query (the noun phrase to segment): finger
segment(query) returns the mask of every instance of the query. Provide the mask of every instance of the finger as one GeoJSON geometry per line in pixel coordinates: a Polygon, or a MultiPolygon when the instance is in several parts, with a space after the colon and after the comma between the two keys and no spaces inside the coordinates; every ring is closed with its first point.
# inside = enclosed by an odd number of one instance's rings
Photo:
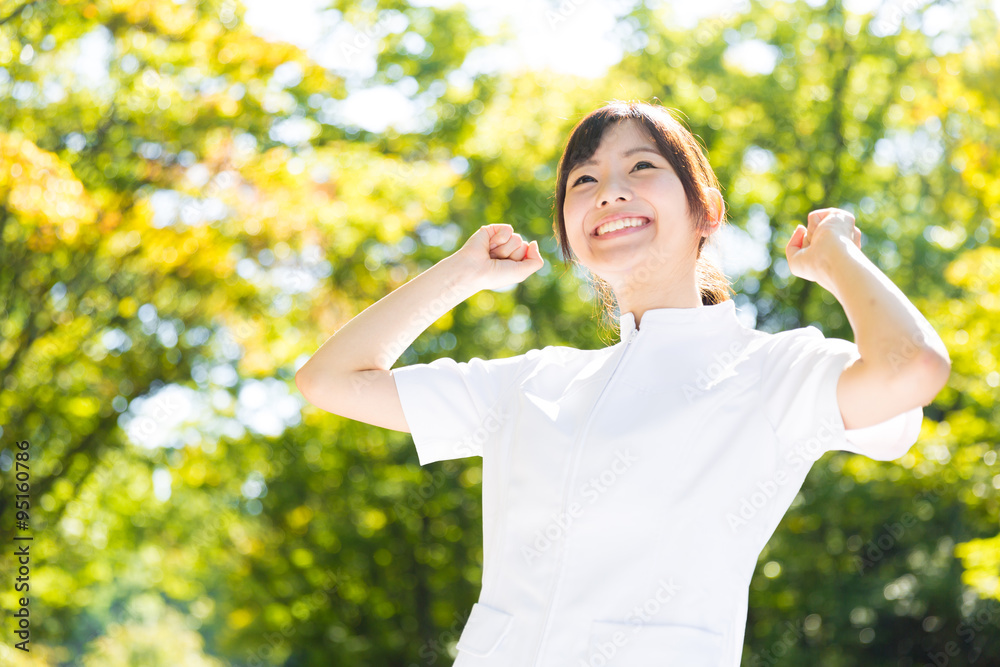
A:
{"type": "Polygon", "coordinates": [[[790,248],[800,249],[803,245],[804,240],[806,233],[806,228],[799,224],[794,231],[786,246],[786,251],[790,248]]]}
{"type": "Polygon", "coordinates": [[[821,221],[825,219],[830,214],[831,209],[827,208],[822,209],[818,209],[810,212],[807,217],[807,233],[810,234],[814,231],[821,221]]]}
{"type": "Polygon", "coordinates": [[[520,261],[524,260],[528,253],[529,248],[529,244],[525,243],[519,247],[512,252],[509,259],[516,261],[520,261]]]}
{"type": "Polygon", "coordinates": [[[796,255],[803,250],[800,247],[789,242],[785,249],[786,259],[789,267],[791,267],[796,255]]]}
{"type": "Polygon", "coordinates": [[[519,234],[514,233],[507,241],[502,243],[493,250],[494,255],[500,258],[509,258],[511,254],[521,246],[523,242],[519,234]]]}
{"type": "Polygon", "coordinates": [[[848,225],[854,228],[855,224],[855,216],[849,212],[843,209],[831,209],[831,216],[835,217],[839,221],[843,221],[846,227],[848,225]]]}
{"type": "Polygon", "coordinates": [[[862,236],[861,231],[856,225],[854,228],[854,239],[856,244],[859,249],[861,249],[861,240],[862,236]]]}
{"type": "Polygon", "coordinates": [[[825,209],[816,209],[809,212],[807,216],[807,225],[813,225],[818,223],[822,219],[822,215],[825,209]]]}
{"type": "Polygon", "coordinates": [[[489,247],[491,251],[492,250],[498,247],[508,240],[508,237],[504,236],[503,231],[496,231],[490,238],[490,243],[489,247]]]}
{"type": "Polygon", "coordinates": [[[509,240],[513,232],[512,226],[507,224],[489,224],[490,242],[490,249],[496,248],[509,240]]]}
{"type": "Polygon", "coordinates": [[[543,261],[538,246],[537,240],[533,240],[529,245],[531,249],[529,252],[528,257],[533,260],[543,261]]]}
{"type": "Polygon", "coordinates": [[[789,266],[791,266],[796,254],[802,251],[802,244],[805,234],[805,229],[801,224],[797,226],[787,244],[785,250],[786,256],[789,266]]]}

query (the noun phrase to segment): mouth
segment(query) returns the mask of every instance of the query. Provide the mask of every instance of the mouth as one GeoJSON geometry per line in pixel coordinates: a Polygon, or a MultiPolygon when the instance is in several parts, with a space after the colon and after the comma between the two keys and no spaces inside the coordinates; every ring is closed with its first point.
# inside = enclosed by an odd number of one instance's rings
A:
{"type": "Polygon", "coordinates": [[[652,222],[649,218],[637,216],[638,217],[623,218],[606,223],[597,227],[591,235],[592,238],[607,239],[626,235],[637,232],[647,227],[651,226],[652,222]]]}

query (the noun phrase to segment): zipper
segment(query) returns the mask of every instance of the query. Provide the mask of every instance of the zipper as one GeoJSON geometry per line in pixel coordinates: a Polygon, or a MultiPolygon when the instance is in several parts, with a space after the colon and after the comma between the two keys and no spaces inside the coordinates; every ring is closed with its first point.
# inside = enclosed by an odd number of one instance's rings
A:
{"type": "MultiPolygon", "coordinates": [[[[570,468],[569,479],[565,487],[560,516],[564,516],[566,511],[570,494],[587,432],[600,403],[629,352],[631,346],[638,334],[638,328],[633,328],[620,357],[591,410],[590,415],[578,440],[570,468]]],[[[551,614],[562,578],[564,561],[569,549],[570,528],[567,528],[564,539],[564,545],[558,557],[555,578],[543,618],[543,627],[535,653],[533,664],[537,667],[545,642],[551,619],[551,614]]]]}

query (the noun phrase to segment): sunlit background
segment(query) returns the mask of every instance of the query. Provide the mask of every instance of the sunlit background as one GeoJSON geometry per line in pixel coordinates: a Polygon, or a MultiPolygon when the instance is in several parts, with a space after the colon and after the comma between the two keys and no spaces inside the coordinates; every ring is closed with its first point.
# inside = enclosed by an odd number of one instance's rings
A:
{"type": "MultiPolygon", "coordinates": [[[[419,467],[409,435],[342,419],[306,404],[291,378],[322,342],[358,312],[455,250],[482,224],[505,222],[540,244],[547,265],[523,284],[479,293],[433,324],[395,363],[509,356],[552,344],[594,349],[614,341],[615,313],[600,314],[585,271],[562,263],[552,231],[555,168],[568,132],[580,117],[611,99],[655,99],[676,110],[703,143],[723,186],[730,220],[706,251],[733,282],[740,320],[768,332],[813,324],[830,337],[854,338],[832,295],[789,274],[783,250],[791,231],[813,208],[840,206],[856,213],[866,253],[930,319],[952,352],[953,380],[928,408],[918,445],[894,463],[833,451],[820,460],[762,556],[752,587],[743,664],[846,665],[1000,664],[1000,476],[996,465],[1000,287],[1000,139],[1000,2],[898,0],[721,2],[425,2],[4,0],[0,2],[0,368],[0,497],[5,535],[11,534],[15,440],[32,442],[32,653],[14,651],[13,624],[4,622],[0,662],[21,665],[446,665],[482,578],[481,460],[470,458],[419,467]],[[908,515],[918,520],[900,535],[885,528],[908,515]],[[802,638],[786,640],[786,623],[802,624],[802,638]]],[[[15,610],[14,560],[6,547],[0,561],[3,609],[15,610]]]]}

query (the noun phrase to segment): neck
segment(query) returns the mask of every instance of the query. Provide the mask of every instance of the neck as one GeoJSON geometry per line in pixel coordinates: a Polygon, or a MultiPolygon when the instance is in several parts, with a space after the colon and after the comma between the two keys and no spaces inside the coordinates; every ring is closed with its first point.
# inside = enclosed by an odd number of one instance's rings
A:
{"type": "Polygon", "coordinates": [[[703,338],[709,331],[721,334],[740,326],[733,299],[728,299],[716,304],[693,307],[659,307],[646,310],[640,327],[632,311],[623,311],[619,314],[620,340],[625,340],[639,329],[652,331],[655,338],[662,340],[670,339],[675,342],[692,337],[703,338]]]}
{"type": "Polygon", "coordinates": [[[630,289],[614,290],[620,313],[632,312],[636,326],[641,325],[642,315],[647,311],[653,309],[673,308],[682,309],[702,307],[701,293],[696,284],[695,277],[693,271],[688,280],[652,286],[647,286],[645,290],[630,289]]]}
{"type": "Polygon", "coordinates": [[[652,259],[640,263],[619,274],[609,277],[608,281],[613,291],[621,313],[632,312],[636,326],[640,325],[642,316],[647,310],[669,308],[697,308],[703,305],[697,279],[697,248],[693,247],[678,257],[667,256],[654,263],[652,259]]]}

